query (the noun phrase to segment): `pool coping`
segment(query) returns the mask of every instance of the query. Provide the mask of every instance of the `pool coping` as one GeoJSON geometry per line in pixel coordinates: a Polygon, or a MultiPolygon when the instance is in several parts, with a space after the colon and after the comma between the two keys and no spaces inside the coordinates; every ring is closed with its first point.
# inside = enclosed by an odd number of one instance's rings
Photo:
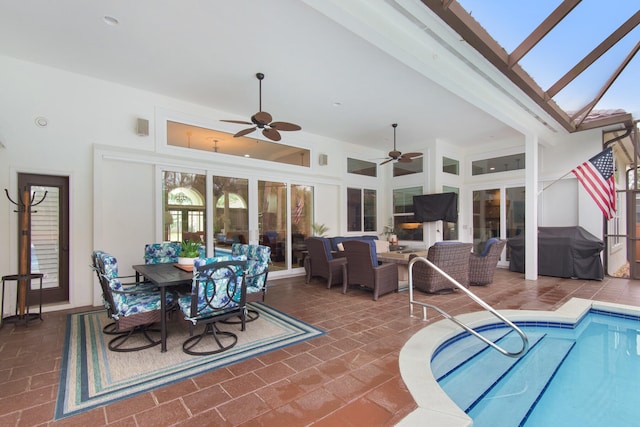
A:
{"type": "MultiPolygon", "coordinates": [[[[462,332],[462,329],[448,319],[443,319],[419,331],[408,340],[400,351],[399,362],[401,376],[418,407],[396,425],[400,427],[423,426],[428,419],[430,425],[446,427],[467,427],[473,425],[473,421],[462,409],[458,407],[440,387],[433,375],[429,361],[440,345],[462,332]]],[[[499,310],[500,313],[513,322],[551,322],[575,324],[591,309],[609,311],[636,316],[640,316],[640,307],[578,298],[573,298],[554,311],[518,310],[499,310]]],[[[473,328],[479,327],[499,321],[488,312],[483,311],[463,314],[455,317],[473,328]]]]}

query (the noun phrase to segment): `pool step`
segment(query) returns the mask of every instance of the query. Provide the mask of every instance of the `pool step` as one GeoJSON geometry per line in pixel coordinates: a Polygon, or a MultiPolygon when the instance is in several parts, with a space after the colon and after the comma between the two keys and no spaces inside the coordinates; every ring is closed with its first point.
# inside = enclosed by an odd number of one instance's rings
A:
{"type": "MultiPolygon", "coordinates": [[[[439,383],[440,387],[444,390],[459,407],[466,411],[470,409],[478,401],[516,364],[522,361],[522,358],[514,358],[503,355],[496,350],[485,345],[485,349],[477,353],[470,358],[463,361],[446,375],[439,383]]],[[[520,348],[522,341],[518,334],[510,332],[495,343],[508,350],[514,351],[520,348]]],[[[529,354],[534,350],[538,342],[544,337],[544,333],[527,333],[529,344],[529,354]]],[[[477,340],[474,336],[469,339],[477,340]]]]}
{"type": "MultiPolygon", "coordinates": [[[[467,334],[457,340],[447,343],[444,351],[438,353],[431,359],[431,367],[434,378],[439,382],[448,375],[454,372],[481,352],[488,348],[488,345],[478,339],[470,338],[467,334]]],[[[481,331],[482,335],[494,342],[496,342],[511,332],[510,328],[495,328],[487,331],[481,331]]]]}
{"type": "Polygon", "coordinates": [[[521,361],[513,366],[509,373],[499,382],[489,389],[481,399],[473,404],[471,409],[466,412],[473,419],[475,427],[492,426],[515,426],[522,425],[528,414],[533,408],[558,369],[575,344],[574,340],[545,337],[523,357],[521,361]],[[497,399],[502,400],[499,405],[494,404],[497,399]]]}

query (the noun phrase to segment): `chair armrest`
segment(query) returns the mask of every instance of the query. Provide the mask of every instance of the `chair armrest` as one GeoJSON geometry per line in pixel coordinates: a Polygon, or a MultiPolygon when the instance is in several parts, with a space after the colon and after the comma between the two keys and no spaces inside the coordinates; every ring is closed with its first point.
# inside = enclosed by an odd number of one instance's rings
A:
{"type": "Polygon", "coordinates": [[[347,263],[347,258],[345,257],[337,257],[339,258],[335,258],[328,261],[329,265],[333,266],[334,265],[346,265],[347,263]]]}
{"type": "Polygon", "coordinates": [[[374,268],[374,273],[377,281],[394,281],[397,286],[398,276],[398,269],[396,265],[397,264],[387,263],[374,268]]]}
{"type": "Polygon", "coordinates": [[[122,283],[122,287],[130,288],[119,291],[111,290],[112,293],[117,294],[134,296],[137,295],[141,295],[157,293],[160,289],[158,287],[148,282],[133,282],[129,283],[122,283]]]}

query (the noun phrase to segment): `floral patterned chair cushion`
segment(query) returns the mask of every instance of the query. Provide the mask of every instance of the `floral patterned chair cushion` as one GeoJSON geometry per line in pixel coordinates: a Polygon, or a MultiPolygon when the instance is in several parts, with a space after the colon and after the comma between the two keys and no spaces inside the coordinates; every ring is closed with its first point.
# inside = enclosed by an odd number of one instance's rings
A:
{"type": "MultiPolygon", "coordinates": [[[[262,292],[266,290],[266,285],[269,265],[271,261],[271,248],[263,245],[247,244],[234,243],[232,246],[232,256],[244,255],[247,259],[247,267],[245,273],[245,280],[247,283],[247,294],[252,294],[262,292]]],[[[247,300],[251,300],[250,295],[247,300]]],[[[263,295],[260,299],[264,299],[263,295]]]]}
{"type": "MultiPolygon", "coordinates": [[[[103,286],[103,298],[106,301],[105,305],[109,307],[113,307],[111,316],[116,320],[121,316],[128,316],[160,309],[160,293],[155,286],[145,283],[123,283],[118,275],[118,266],[117,259],[113,256],[107,253],[102,253],[100,257],[102,273],[106,281],[108,286],[103,286]]],[[[167,294],[167,304],[173,303],[173,295],[167,294]]]]}
{"type": "MultiPolygon", "coordinates": [[[[145,264],[172,263],[178,262],[178,258],[182,248],[180,242],[164,242],[160,243],[145,244],[145,264]]],[[[199,258],[206,258],[206,248],[204,245],[200,245],[198,249],[199,254],[199,258]]]]}
{"type": "MultiPolygon", "coordinates": [[[[116,291],[113,293],[116,311],[114,315],[118,317],[123,316],[129,316],[161,309],[160,291],[155,291],[151,292],[126,290],[121,293],[116,291]]],[[[118,279],[112,279],[109,286],[113,289],[121,287],[118,279]]],[[[166,299],[166,305],[171,305],[173,301],[173,295],[167,292],[166,299]]]]}
{"type": "MultiPolygon", "coordinates": [[[[152,328],[153,324],[161,320],[161,293],[155,286],[149,283],[123,283],[118,275],[118,265],[115,257],[107,253],[101,252],[98,258],[98,265],[104,302],[109,316],[115,321],[111,324],[104,327],[103,332],[114,336],[108,343],[109,350],[119,352],[127,352],[145,349],[161,344],[162,340],[153,336],[157,331],[152,328]],[[142,341],[126,344],[129,338],[134,335],[142,336],[142,341]]],[[[175,307],[173,294],[168,293],[165,299],[168,311],[175,307]]]]}
{"type": "Polygon", "coordinates": [[[178,261],[178,257],[181,250],[181,244],[178,242],[165,242],[161,243],[145,244],[145,255],[144,253],[145,264],[174,263],[178,261]]]}

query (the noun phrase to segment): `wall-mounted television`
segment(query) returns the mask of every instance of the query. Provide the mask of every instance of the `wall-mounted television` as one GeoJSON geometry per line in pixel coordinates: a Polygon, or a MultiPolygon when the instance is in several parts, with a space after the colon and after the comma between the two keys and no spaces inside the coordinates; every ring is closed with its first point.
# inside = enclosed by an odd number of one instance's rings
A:
{"type": "Polygon", "coordinates": [[[449,222],[458,222],[458,194],[453,192],[439,193],[413,196],[414,215],[417,222],[431,222],[441,220],[449,222]]]}

